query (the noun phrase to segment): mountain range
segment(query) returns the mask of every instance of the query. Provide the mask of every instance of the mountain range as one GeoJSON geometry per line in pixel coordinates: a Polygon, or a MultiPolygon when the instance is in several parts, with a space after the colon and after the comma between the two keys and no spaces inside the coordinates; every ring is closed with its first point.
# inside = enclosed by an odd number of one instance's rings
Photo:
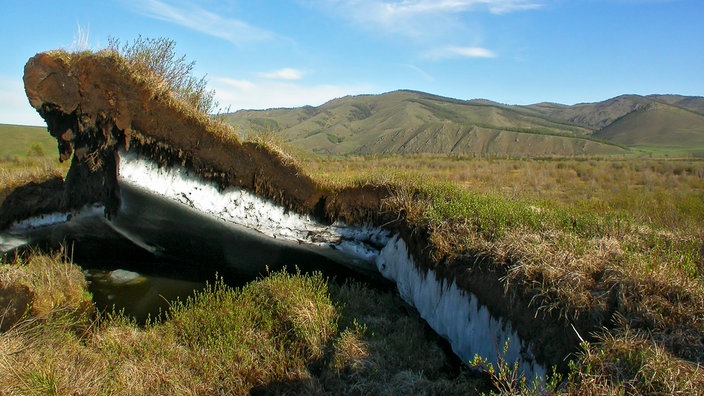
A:
{"type": "Polygon", "coordinates": [[[411,154],[424,153],[470,155],[543,156],[558,155],[599,155],[641,153],[704,155],[704,97],[673,95],[623,95],[600,102],[566,105],[547,102],[529,105],[507,105],[483,99],[459,100],[416,91],[401,90],[377,95],[348,96],[332,100],[322,105],[262,110],[244,110],[222,115],[243,136],[262,133],[274,134],[291,145],[323,155],[346,155],[411,154]]]}

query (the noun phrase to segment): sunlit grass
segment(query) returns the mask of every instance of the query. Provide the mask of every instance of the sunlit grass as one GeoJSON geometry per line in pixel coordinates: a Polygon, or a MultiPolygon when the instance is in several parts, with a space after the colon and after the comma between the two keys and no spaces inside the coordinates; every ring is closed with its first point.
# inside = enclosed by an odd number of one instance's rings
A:
{"type": "Polygon", "coordinates": [[[248,394],[252,391],[299,394],[356,394],[363,393],[408,394],[465,394],[485,385],[468,373],[452,374],[444,371],[445,354],[434,339],[428,337],[420,319],[403,310],[403,303],[393,293],[376,291],[356,283],[340,285],[329,284],[320,274],[273,273],[242,288],[230,288],[220,279],[185,301],[173,303],[165,321],[148,323],[145,327],[118,313],[87,316],[84,309],[86,300],[85,286],[80,269],[56,256],[34,255],[19,263],[0,265],[0,278],[5,284],[38,277],[43,280],[29,283],[34,305],[41,299],[52,302],[50,311],[32,312],[0,335],[0,388],[7,394],[101,394],[122,395],[179,394],[248,394]],[[48,271],[59,272],[50,279],[42,275],[48,271]],[[61,295],[76,295],[78,300],[68,299],[61,295]]]}
{"type": "MultiPolygon", "coordinates": [[[[634,393],[700,391],[702,374],[694,362],[701,362],[704,319],[704,161],[584,158],[514,160],[436,156],[323,158],[290,156],[286,148],[265,139],[253,140],[256,145],[284,163],[299,166],[326,191],[367,184],[386,186],[390,194],[382,209],[402,214],[409,227],[428,232],[428,254],[438,262],[451,257],[480,257],[500,272],[508,295],[527,292],[537,317],[544,313],[556,313],[567,322],[586,319],[589,323],[612,326],[591,343],[585,343],[566,389],[578,393],[618,393],[623,387],[634,393]],[[622,323],[607,322],[615,316],[622,318],[622,323]]],[[[126,394],[248,392],[255,388],[296,393],[350,392],[375,393],[390,383],[401,393],[459,393],[455,383],[437,371],[438,351],[411,347],[422,344],[413,324],[393,314],[400,302],[355,286],[335,292],[318,276],[289,275],[281,273],[235,291],[219,283],[188,301],[174,305],[169,321],[139,328],[121,315],[103,317],[98,325],[74,314],[34,316],[0,335],[0,346],[8,358],[0,362],[4,384],[10,395],[37,392],[52,394],[91,393],[126,394]],[[354,299],[361,296],[386,308],[382,313],[354,299]],[[363,307],[349,317],[348,306],[363,307]],[[401,325],[384,322],[395,317],[401,325]],[[89,333],[76,332],[76,328],[91,329],[89,333]]],[[[100,53],[134,80],[155,92],[167,93],[168,108],[202,121],[207,134],[217,135],[221,142],[240,144],[230,129],[213,121],[149,67],[140,69],[113,50],[100,53]]],[[[46,160],[9,158],[0,167],[0,203],[13,187],[65,173],[66,169],[46,160]]],[[[35,302],[45,312],[62,312],[60,298],[48,289],[39,293],[51,303],[35,302]]],[[[69,62],[76,62],[89,53],[60,53],[69,62]]],[[[60,275],[38,278],[51,285],[60,275]]]]}

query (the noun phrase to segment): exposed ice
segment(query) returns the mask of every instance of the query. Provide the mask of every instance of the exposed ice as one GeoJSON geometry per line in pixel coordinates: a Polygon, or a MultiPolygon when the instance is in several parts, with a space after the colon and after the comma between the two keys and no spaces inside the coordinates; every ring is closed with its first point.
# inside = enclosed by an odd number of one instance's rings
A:
{"type": "Polygon", "coordinates": [[[437,279],[433,270],[422,271],[416,266],[403,239],[396,234],[381,251],[376,261],[377,267],[383,276],[394,281],[402,298],[417,309],[423,319],[440,335],[448,339],[454,352],[466,363],[470,362],[476,354],[485,358],[496,367],[500,356],[508,363],[519,362],[519,370],[531,381],[536,375],[545,378],[546,370],[537,363],[529,345],[521,340],[508,321],[492,316],[487,307],[479,303],[478,298],[472,293],[460,290],[455,283],[437,279]],[[508,341],[508,349],[504,352],[504,345],[508,341]]]}
{"type": "Polygon", "coordinates": [[[14,223],[10,229],[18,231],[25,231],[30,229],[34,229],[65,222],[69,221],[72,217],[71,213],[67,213],[53,213],[47,214],[31,217],[22,221],[14,223]]]}
{"type": "Polygon", "coordinates": [[[28,240],[6,233],[2,233],[0,236],[0,252],[8,252],[26,244],[28,240]]]}
{"type": "Polygon", "coordinates": [[[122,269],[118,269],[109,272],[108,278],[113,285],[131,285],[145,282],[146,278],[138,273],[122,269]]]}
{"type": "Polygon", "coordinates": [[[92,217],[104,214],[104,207],[101,205],[88,205],[78,210],[67,212],[57,212],[35,216],[13,223],[8,230],[10,234],[20,234],[32,230],[69,222],[73,219],[92,217]]]}
{"type": "Polygon", "coordinates": [[[545,375],[545,369],[536,362],[529,345],[521,340],[508,321],[492,316],[486,306],[482,305],[474,294],[459,289],[453,281],[449,283],[436,277],[432,270],[422,271],[417,268],[403,239],[379,227],[352,227],[339,223],[328,226],[322,224],[309,217],[287,211],[283,208],[244,190],[231,187],[219,192],[214,184],[205,182],[181,167],[161,168],[154,163],[127,152],[120,152],[120,180],[146,189],[221,219],[248,227],[270,236],[334,248],[355,257],[375,263],[377,268],[383,276],[395,282],[402,298],[417,309],[421,315],[438,334],[448,339],[455,353],[466,363],[472,360],[476,353],[496,365],[500,355],[510,364],[519,361],[519,369],[530,379],[545,375]],[[503,352],[505,341],[509,341],[507,351],[503,352]]]}
{"type": "MultiPolygon", "coordinates": [[[[414,262],[403,239],[380,227],[365,226],[354,227],[339,223],[324,225],[310,217],[291,212],[245,190],[232,187],[220,191],[214,183],[204,181],[181,167],[164,168],[133,153],[120,151],[120,168],[118,182],[136,186],[224,221],[235,223],[273,238],[280,238],[295,242],[331,248],[374,265],[383,276],[395,282],[402,298],[417,309],[420,314],[437,333],[448,340],[454,352],[467,364],[477,354],[496,365],[500,355],[509,363],[518,362],[520,370],[530,379],[537,375],[545,377],[546,370],[536,362],[529,344],[521,339],[507,320],[493,316],[474,294],[459,289],[455,283],[439,279],[432,270],[420,270],[414,262]],[[506,340],[510,340],[505,355],[503,351],[506,340]]],[[[0,236],[0,249],[6,251],[25,242],[22,237],[34,229],[69,222],[74,218],[102,216],[103,207],[89,206],[79,211],[34,217],[16,223],[0,236]]],[[[125,237],[153,253],[161,248],[141,241],[140,235],[132,235],[104,220],[125,237]]]]}
{"type": "Polygon", "coordinates": [[[372,261],[379,250],[373,246],[385,245],[391,233],[378,227],[352,227],[339,223],[328,226],[320,223],[310,217],[288,211],[272,202],[240,188],[230,187],[220,191],[214,183],[210,183],[192,174],[185,167],[160,167],[155,163],[130,152],[120,151],[120,169],[118,180],[160,195],[222,220],[234,223],[257,231],[270,237],[319,246],[328,246],[365,261],[372,261]]]}

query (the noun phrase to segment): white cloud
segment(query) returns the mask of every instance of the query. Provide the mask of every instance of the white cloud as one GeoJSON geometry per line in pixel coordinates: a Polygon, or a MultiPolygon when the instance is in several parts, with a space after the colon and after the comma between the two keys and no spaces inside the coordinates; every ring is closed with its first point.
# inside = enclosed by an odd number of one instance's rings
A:
{"type": "Polygon", "coordinates": [[[46,126],[44,121],[30,104],[26,96],[21,78],[16,79],[0,76],[0,123],[9,124],[46,126]]]}
{"type": "Polygon", "coordinates": [[[262,109],[286,107],[298,107],[308,105],[320,105],[332,99],[348,95],[368,93],[374,89],[370,84],[350,85],[333,85],[329,84],[313,85],[305,85],[289,82],[267,80],[256,82],[245,80],[235,80],[221,77],[211,78],[210,85],[216,90],[216,99],[224,109],[229,107],[229,111],[234,111],[242,109],[262,109]]]}
{"type": "Polygon", "coordinates": [[[429,73],[415,65],[411,64],[403,64],[399,65],[402,66],[411,70],[412,70],[417,73],[421,76],[427,81],[431,82],[435,81],[435,77],[434,77],[429,73]]]}
{"type": "Polygon", "coordinates": [[[490,50],[480,47],[473,47],[447,46],[438,48],[428,51],[425,55],[426,58],[435,60],[459,58],[492,58],[496,57],[496,54],[490,50]]]}
{"type": "Polygon", "coordinates": [[[541,4],[533,0],[412,0],[390,1],[375,1],[371,0],[370,3],[376,3],[381,4],[388,16],[401,15],[415,15],[431,13],[455,13],[475,11],[479,10],[483,7],[492,13],[499,14],[516,11],[539,8],[541,4]]]}
{"type": "Polygon", "coordinates": [[[277,70],[271,72],[257,73],[256,75],[261,78],[281,80],[299,80],[303,78],[304,73],[299,70],[291,68],[285,68],[277,70]]]}
{"type": "Polygon", "coordinates": [[[212,36],[224,39],[236,45],[241,45],[249,42],[273,39],[274,33],[249,25],[245,22],[231,18],[227,18],[202,8],[192,3],[177,1],[170,3],[160,0],[142,0],[127,3],[135,12],[148,17],[173,23],[212,36]]]}
{"type": "Polygon", "coordinates": [[[449,32],[464,25],[456,19],[460,14],[474,12],[489,12],[493,14],[502,14],[539,8],[543,6],[542,1],[536,0],[360,0],[354,1],[332,0],[313,0],[311,3],[319,6],[370,30],[381,28],[388,32],[414,37],[420,37],[431,35],[439,30],[443,32],[449,32]]]}
{"type": "Polygon", "coordinates": [[[243,91],[250,90],[256,88],[256,85],[252,82],[248,80],[240,80],[222,77],[214,79],[214,82],[219,83],[219,85],[223,86],[229,89],[233,89],[243,91]]]}

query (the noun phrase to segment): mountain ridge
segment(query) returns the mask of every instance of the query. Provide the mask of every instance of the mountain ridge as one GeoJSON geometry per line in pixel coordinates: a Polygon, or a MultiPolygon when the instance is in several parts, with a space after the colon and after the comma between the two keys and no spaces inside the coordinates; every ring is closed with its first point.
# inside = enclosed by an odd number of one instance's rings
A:
{"type": "Polygon", "coordinates": [[[622,95],[599,102],[570,105],[545,102],[528,105],[508,105],[485,99],[461,100],[413,90],[399,90],[380,94],[352,95],[334,99],[321,105],[261,110],[243,110],[224,115],[225,120],[233,124],[242,136],[264,132],[278,134],[287,143],[323,155],[417,154],[421,153],[474,155],[487,154],[521,156],[626,154],[635,149],[657,150],[661,148],[704,152],[704,113],[704,97],[676,95],[622,95]]]}

